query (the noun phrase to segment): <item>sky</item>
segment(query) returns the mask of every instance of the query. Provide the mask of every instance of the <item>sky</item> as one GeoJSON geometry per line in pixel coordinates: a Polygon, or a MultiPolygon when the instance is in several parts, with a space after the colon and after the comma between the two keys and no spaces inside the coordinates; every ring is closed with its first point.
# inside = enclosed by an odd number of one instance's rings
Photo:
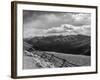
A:
{"type": "Polygon", "coordinates": [[[53,12],[49,11],[51,12],[45,11],[37,11],[23,10],[23,24],[24,34],[24,38],[39,36],[43,36],[56,35],[75,35],[80,34],[90,36],[91,32],[91,14],[89,13],[85,13],[69,12],[53,12]]]}

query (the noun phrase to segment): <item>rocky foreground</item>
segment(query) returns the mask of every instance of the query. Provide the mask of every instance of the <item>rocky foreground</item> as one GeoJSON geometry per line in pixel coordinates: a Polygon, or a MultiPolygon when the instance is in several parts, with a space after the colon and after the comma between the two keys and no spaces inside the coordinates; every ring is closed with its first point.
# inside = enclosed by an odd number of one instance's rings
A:
{"type": "Polygon", "coordinates": [[[23,69],[31,69],[46,68],[51,68],[66,67],[75,67],[86,66],[90,66],[90,57],[88,56],[77,55],[63,54],[58,53],[54,52],[40,51],[34,51],[30,52],[26,50],[24,50],[24,55],[23,60],[24,58],[23,63],[23,69]]]}

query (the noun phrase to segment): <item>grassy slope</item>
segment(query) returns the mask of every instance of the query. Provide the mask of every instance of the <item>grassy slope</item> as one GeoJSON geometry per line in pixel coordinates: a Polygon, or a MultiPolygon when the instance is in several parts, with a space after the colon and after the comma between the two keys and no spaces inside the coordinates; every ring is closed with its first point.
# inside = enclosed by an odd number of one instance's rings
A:
{"type": "Polygon", "coordinates": [[[89,66],[90,64],[90,58],[91,60],[90,56],[79,55],[67,54],[60,53],[52,52],[48,52],[46,53],[53,54],[58,57],[66,60],[77,65],[89,66]]]}

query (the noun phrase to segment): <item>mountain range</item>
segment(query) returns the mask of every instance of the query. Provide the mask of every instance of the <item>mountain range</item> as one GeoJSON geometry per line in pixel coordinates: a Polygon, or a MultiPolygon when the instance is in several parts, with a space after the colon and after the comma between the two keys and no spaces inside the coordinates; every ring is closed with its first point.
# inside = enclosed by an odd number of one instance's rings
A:
{"type": "Polygon", "coordinates": [[[38,35],[38,37],[28,38],[24,39],[24,41],[32,45],[32,49],[33,48],[36,50],[45,51],[58,52],[66,54],[70,54],[85,55],[90,56],[91,54],[91,47],[90,36],[82,35],[65,35],[67,36],[63,35],[54,35],[52,36],[43,36],[39,37],[38,35]]]}

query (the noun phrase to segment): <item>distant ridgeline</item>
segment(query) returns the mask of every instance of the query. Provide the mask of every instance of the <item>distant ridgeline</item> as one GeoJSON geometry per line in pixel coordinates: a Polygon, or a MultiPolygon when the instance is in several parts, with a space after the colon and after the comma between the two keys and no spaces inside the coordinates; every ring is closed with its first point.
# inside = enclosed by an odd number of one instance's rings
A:
{"type": "Polygon", "coordinates": [[[80,35],[70,35],[64,36],[61,35],[57,36],[47,36],[43,37],[45,36],[40,37],[28,38],[24,39],[24,41],[32,45],[32,48],[36,50],[45,51],[58,52],[63,53],[67,54],[65,53],[70,54],[74,54],[85,55],[90,56],[91,54],[91,47],[90,36],[80,35]]]}

